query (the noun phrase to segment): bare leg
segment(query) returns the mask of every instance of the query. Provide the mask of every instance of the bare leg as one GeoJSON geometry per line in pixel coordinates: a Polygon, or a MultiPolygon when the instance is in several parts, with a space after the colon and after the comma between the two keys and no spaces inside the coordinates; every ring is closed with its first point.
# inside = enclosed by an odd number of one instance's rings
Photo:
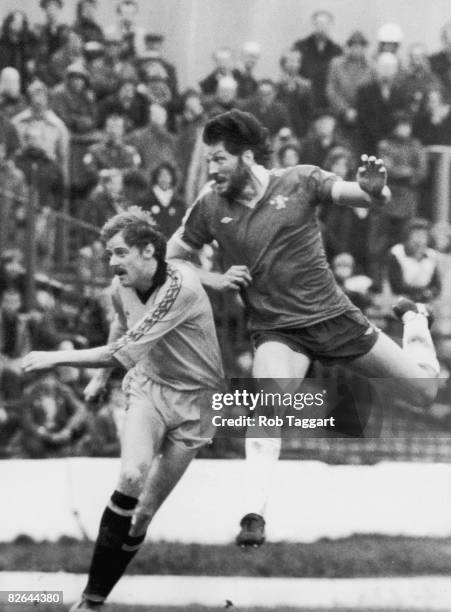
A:
{"type": "Polygon", "coordinates": [[[197,450],[186,449],[179,445],[168,440],[165,443],[162,454],[154,459],[149,472],[145,481],[135,514],[132,520],[130,535],[137,536],[144,534],[153,517],[176,485],[197,453],[197,450]]]}
{"type": "Polygon", "coordinates": [[[121,444],[121,464],[117,490],[125,494],[138,498],[140,494],[154,458],[160,451],[165,432],[164,424],[159,420],[150,418],[152,409],[147,397],[140,401],[132,402],[126,413],[121,444]]]}
{"type": "MultiPolygon", "coordinates": [[[[264,515],[270,488],[272,483],[274,468],[280,455],[281,443],[281,437],[246,437],[245,445],[246,453],[246,506],[248,512],[264,515]]],[[[285,344],[275,341],[269,341],[262,344],[256,349],[253,368],[253,378],[268,379],[296,379],[297,386],[305,376],[310,364],[310,359],[306,356],[291,349],[285,344]]]]}

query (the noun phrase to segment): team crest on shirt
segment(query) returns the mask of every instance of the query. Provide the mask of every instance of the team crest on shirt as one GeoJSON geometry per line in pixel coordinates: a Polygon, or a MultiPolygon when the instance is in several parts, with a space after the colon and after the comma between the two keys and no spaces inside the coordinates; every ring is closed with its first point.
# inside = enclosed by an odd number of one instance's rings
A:
{"type": "Polygon", "coordinates": [[[275,206],[276,210],[284,209],[286,208],[286,204],[289,198],[280,194],[279,194],[273,198],[269,201],[270,206],[275,206]]]}

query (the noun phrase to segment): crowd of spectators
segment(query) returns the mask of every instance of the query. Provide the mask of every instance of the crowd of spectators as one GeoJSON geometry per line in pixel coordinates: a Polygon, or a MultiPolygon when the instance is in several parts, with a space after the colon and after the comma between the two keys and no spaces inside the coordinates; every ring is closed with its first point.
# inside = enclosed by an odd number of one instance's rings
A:
{"type": "MultiPolygon", "coordinates": [[[[145,31],[139,24],[139,4],[134,0],[116,0],[116,22],[105,27],[98,18],[96,0],[78,0],[72,24],[61,21],[63,0],[41,0],[42,22],[32,26],[23,10],[14,10],[4,17],[0,37],[0,412],[0,454],[23,456],[62,456],[66,454],[113,453],[117,450],[113,415],[106,409],[88,411],[81,400],[82,379],[69,369],[30,380],[22,378],[20,359],[28,350],[75,346],[93,346],[106,340],[109,311],[107,300],[95,283],[107,274],[97,230],[112,215],[134,204],[150,211],[164,235],[171,236],[207,179],[201,130],[210,117],[235,107],[251,112],[268,128],[273,151],[272,166],[284,168],[300,163],[318,165],[348,180],[355,175],[361,153],[380,155],[388,169],[393,202],[382,210],[335,208],[318,210],[326,251],[338,282],[360,306],[369,312],[387,285],[392,292],[430,303],[441,293],[441,255],[450,251],[449,232],[434,250],[430,190],[431,171],[425,149],[429,144],[451,146],[451,21],[441,31],[442,49],[431,55],[421,41],[404,49],[402,28],[389,22],[379,29],[376,48],[371,48],[364,31],[353,31],[341,45],[333,37],[334,15],[321,9],[313,14],[311,34],[279,52],[279,75],[275,78],[256,78],[262,49],[258,41],[245,42],[237,57],[233,48],[221,47],[213,51],[211,72],[183,92],[179,88],[177,70],[164,56],[164,35],[145,31]],[[76,260],[76,280],[67,285],[53,274],[58,256],[58,221],[62,212],[74,221],[66,238],[76,260]],[[35,280],[37,288],[35,304],[25,308],[25,264],[31,234],[27,222],[31,201],[34,205],[35,280]]],[[[234,371],[249,372],[248,351],[243,347],[231,357],[234,371]]],[[[215,265],[213,248],[200,258],[203,265],[215,265]]],[[[237,302],[232,298],[227,306],[235,326],[237,302]]]]}

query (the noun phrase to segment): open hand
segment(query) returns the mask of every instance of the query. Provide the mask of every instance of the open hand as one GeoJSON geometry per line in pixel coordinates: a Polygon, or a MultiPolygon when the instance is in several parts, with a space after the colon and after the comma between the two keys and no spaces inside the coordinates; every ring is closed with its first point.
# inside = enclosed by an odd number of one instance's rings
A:
{"type": "Polygon", "coordinates": [[[361,165],[358,170],[357,175],[357,181],[361,189],[367,193],[372,197],[380,200],[383,196],[382,192],[387,182],[387,171],[382,160],[378,159],[374,156],[362,155],[361,160],[361,165]]]}

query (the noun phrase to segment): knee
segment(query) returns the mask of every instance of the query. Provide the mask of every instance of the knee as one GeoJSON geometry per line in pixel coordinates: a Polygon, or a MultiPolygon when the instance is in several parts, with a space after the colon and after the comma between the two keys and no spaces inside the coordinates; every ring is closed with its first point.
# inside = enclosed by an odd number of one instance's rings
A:
{"type": "Polygon", "coordinates": [[[145,463],[141,463],[134,465],[128,465],[124,466],[121,472],[118,489],[123,492],[134,496],[138,496],[142,489],[149,466],[145,463]]]}

